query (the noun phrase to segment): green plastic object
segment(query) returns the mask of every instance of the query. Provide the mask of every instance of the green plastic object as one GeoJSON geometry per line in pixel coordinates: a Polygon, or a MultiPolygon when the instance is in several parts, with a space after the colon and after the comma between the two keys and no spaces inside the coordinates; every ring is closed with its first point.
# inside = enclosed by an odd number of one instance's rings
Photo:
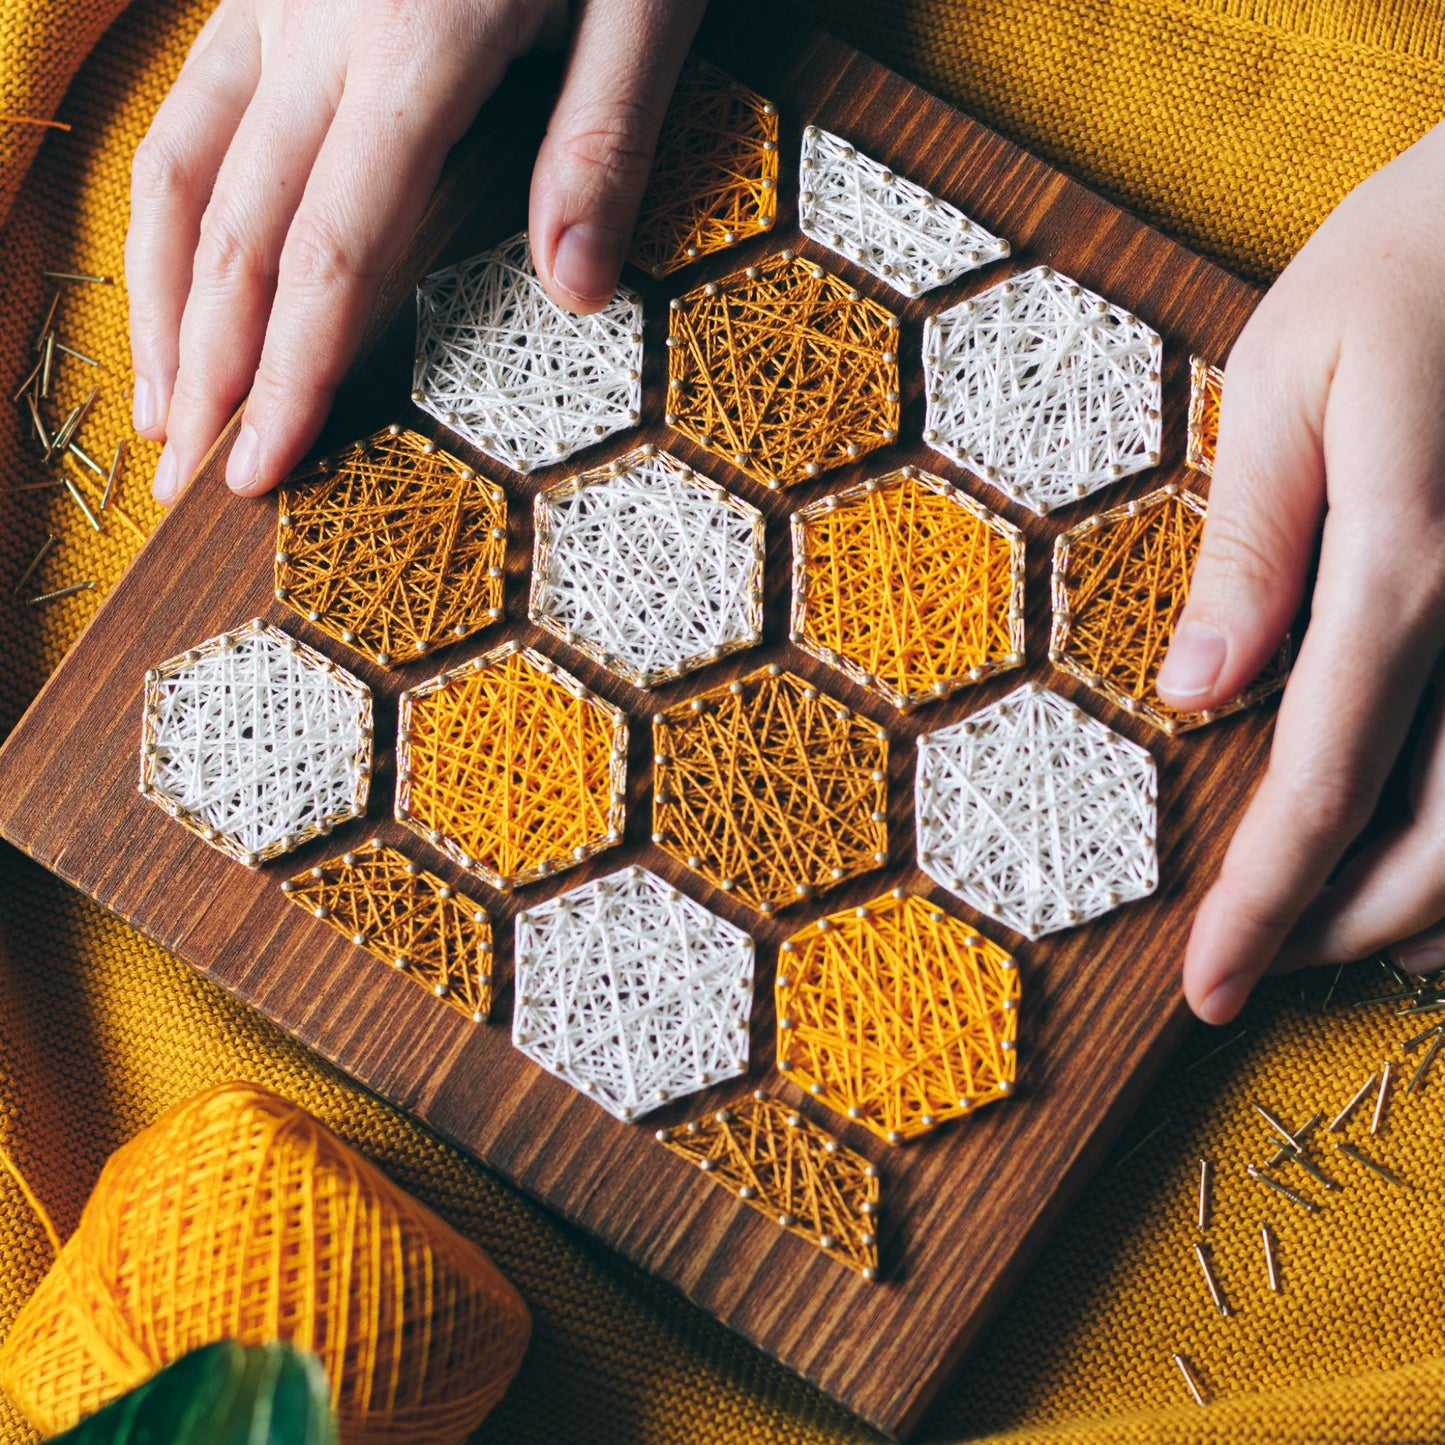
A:
{"type": "Polygon", "coordinates": [[[244,1346],[233,1341],[221,1341],[192,1351],[69,1430],[52,1438],[51,1445],[336,1445],[336,1431],[327,1380],[319,1360],[284,1343],[244,1346]]]}

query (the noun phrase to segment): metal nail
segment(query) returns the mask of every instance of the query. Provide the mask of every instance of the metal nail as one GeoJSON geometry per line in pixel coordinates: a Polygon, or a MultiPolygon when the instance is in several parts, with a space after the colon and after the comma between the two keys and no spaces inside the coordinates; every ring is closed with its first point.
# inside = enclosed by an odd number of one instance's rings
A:
{"type": "Polygon", "coordinates": [[[1371,1074],[1341,1110],[1330,1122],[1328,1126],[1329,1132],[1338,1133],[1343,1131],[1350,1117],[1378,1080],[1378,1071],[1371,1074]]]}
{"type": "Polygon", "coordinates": [[[48,532],[45,540],[20,576],[14,589],[14,595],[18,597],[24,589],[25,585],[38,568],[55,545],[57,541],[56,534],[48,532]]]}
{"type": "Polygon", "coordinates": [[[87,579],[83,581],[73,584],[30,598],[27,605],[34,606],[68,597],[83,591],[92,590],[96,584],[94,579],[87,579]]]}

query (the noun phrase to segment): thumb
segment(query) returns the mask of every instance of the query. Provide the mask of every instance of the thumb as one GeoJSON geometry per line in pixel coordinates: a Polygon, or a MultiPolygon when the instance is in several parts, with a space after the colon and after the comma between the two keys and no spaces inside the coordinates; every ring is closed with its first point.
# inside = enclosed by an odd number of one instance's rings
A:
{"type": "Polygon", "coordinates": [[[1187,598],[1155,685],[1160,697],[1171,707],[1196,711],[1222,705],[1239,694],[1275,654],[1299,609],[1324,508],[1325,486],[1322,429],[1330,373],[1313,327],[1275,314],[1290,307],[1271,292],[1239,337],[1226,369],[1217,448],[1204,531],[1187,598]]]}
{"type": "Polygon", "coordinates": [[[582,314],[598,310],[612,298],[628,248],[638,207],[649,176],[658,134],[676,78],[705,6],[705,0],[584,0],[579,9],[563,84],[534,171],[530,200],[532,253],[539,279],[556,302],[582,314]]]}

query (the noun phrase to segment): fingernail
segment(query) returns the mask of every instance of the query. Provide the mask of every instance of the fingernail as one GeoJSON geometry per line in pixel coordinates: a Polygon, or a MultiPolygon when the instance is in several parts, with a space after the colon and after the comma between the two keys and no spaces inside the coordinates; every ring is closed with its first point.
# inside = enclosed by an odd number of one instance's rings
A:
{"type": "Polygon", "coordinates": [[[175,453],[168,443],[163,449],[153,477],[152,490],[156,501],[167,506],[173,501],[178,489],[178,468],[175,453]]]}
{"type": "Polygon", "coordinates": [[[226,476],[227,486],[234,491],[244,491],[255,480],[259,459],[259,439],[254,427],[244,423],[234,442],[227,461],[226,476]]]}
{"type": "Polygon", "coordinates": [[[1440,944],[1432,943],[1420,945],[1409,949],[1392,949],[1391,953],[1397,963],[1409,974],[1418,975],[1429,973],[1445,967],[1445,947],[1440,944]]]}
{"type": "Polygon", "coordinates": [[[614,230],[588,223],[577,223],[567,228],[559,240],[553,263],[553,277],[559,286],[582,300],[591,302],[609,300],[615,290],[623,259],[620,238],[614,230]]]}
{"type": "Polygon", "coordinates": [[[1254,980],[1247,974],[1235,974],[1227,978],[1213,988],[1196,1011],[1198,1017],[1206,1023],[1218,1025],[1230,1022],[1244,1006],[1252,989],[1254,980]]]}
{"type": "Polygon", "coordinates": [[[1210,625],[1186,620],[1176,630],[1157,678],[1156,689],[1159,693],[1188,698],[1204,694],[1214,685],[1225,659],[1227,643],[1223,634],[1210,625]]]}
{"type": "Polygon", "coordinates": [[[146,431],[155,425],[156,411],[154,391],[147,379],[139,375],[135,377],[133,403],[133,424],[137,431],[146,431]]]}

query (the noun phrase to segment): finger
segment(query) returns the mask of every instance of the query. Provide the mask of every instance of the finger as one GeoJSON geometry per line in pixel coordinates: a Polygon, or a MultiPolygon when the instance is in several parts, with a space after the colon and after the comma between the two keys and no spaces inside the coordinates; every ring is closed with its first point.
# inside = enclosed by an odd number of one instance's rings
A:
{"type": "Polygon", "coordinates": [[[1445,704],[1437,698],[1425,723],[1413,767],[1409,822],[1359,852],[1310,908],[1287,943],[1287,952],[1302,963],[1342,962],[1366,956],[1386,946],[1411,972],[1427,972],[1445,965],[1445,951],[1437,964],[1421,954],[1441,943],[1437,927],[1445,916],[1445,704]]]}
{"type": "Polygon", "coordinates": [[[169,502],[197,468],[244,396],[258,362],[273,301],[282,248],[312,167],[333,119],[333,105],[324,70],[319,74],[309,61],[282,63],[264,76],[226,156],[201,225],[190,288],[180,328],[178,369],[168,418],[167,449],[153,487],[159,500],[169,502]],[[164,482],[173,484],[170,496],[162,495],[164,482]]]}
{"type": "Polygon", "coordinates": [[[227,461],[227,484],[237,491],[254,495],[272,488],[296,465],[319,432],[361,336],[382,277],[415,226],[436,183],[446,153],[505,70],[506,52],[487,50],[481,63],[472,55],[448,68],[433,66],[425,82],[377,69],[350,80],[334,123],[319,155],[281,251],[276,295],[242,425],[227,461]]]}
{"type": "Polygon", "coordinates": [[[530,203],[530,231],[534,264],[542,284],[559,304],[583,313],[599,310],[611,299],[619,278],[654,155],[658,134],[675,81],[705,6],[705,0],[621,0],[617,3],[583,0],[562,87],[534,171],[530,203]]]}
{"type": "Polygon", "coordinates": [[[1237,343],[1226,370],[1217,451],[1202,542],[1189,585],[1188,597],[1157,679],[1158,694],[1172,707],[1196,711],[1218,706],[1236,696],[1276,653],[1300,607],[1324,505],[1325,489],[1321,431],[1329,382],[1329,351],[1313,343],[1309,321],[1295,313],[1284,278],[1285,291],[1267,296],[1237,343]]]}
{"type": "Polygon", "coordinates": [[[227,149],[256,88],[260,70],[260,42],[249,5],[222,5],[208,22],[209,38],[203,33],[176,84],[161,105],[132,162],[131,217],[124,251],[134,374],[133,418],[136,429],[151,440],[163,440],[178,360],[179,334],[201,219],[227,149]]]}

